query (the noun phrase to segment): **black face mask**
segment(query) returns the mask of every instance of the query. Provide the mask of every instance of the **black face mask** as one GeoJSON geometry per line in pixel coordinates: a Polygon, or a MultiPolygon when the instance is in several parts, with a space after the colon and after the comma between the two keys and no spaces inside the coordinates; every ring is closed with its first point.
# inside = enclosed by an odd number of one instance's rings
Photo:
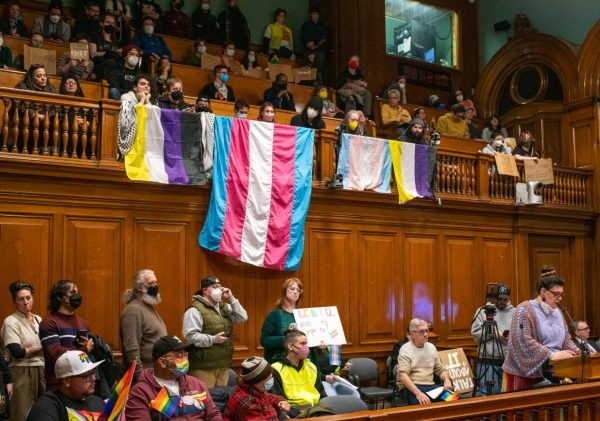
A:
{"type": "Polygon", "coordinates": [[[204,106],[197,106],[196,108],[196,112],[211,112],[210,107],[204,106]]]}
{"type": "Polygon", "coordinates": [[[159,287],[157,286],[151,286],[147,288],[147,294],[153,297],[157,297],[159,291],[159,287]]]}
{"type": "Polygon", "coordinates": [[[287,82],[283,83],[278,83],[276,84],[277,88],[281,91],[283,91],[287,90],[287,82]]]}
{"type": "Polygon", "coordinates": [[[171,98],[175,101],[180,101],[182,98],[183,100],[183,92],[181,91],[175,91],[171,93],[170,94],[171,98]]]}
{"type": "Polygon", "coordinates": [[[69,305],[74,309],[76,309],[80,307],[82,303],[82,298],[81,294],[77,293],[75,293],[69,297],[69,305]]]}
{"type": "Polygon", "coordinates": [[[114,33],[115,27],[112,25],[105,25],[104,28],[104,32],[108,34],[110,34],[114,33]]]}

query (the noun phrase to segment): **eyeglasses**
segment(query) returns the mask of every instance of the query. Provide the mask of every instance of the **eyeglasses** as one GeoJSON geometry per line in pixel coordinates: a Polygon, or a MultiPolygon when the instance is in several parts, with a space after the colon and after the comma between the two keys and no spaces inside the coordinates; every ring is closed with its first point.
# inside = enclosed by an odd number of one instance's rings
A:
{"type": "Polygon", "coordinates": [[[288,290],[294,292],[298,292],[300,294],[304,293],[303,292],[303,290],[297,287],[289,287],[288,290]]]}
{"type": "Polygon", "coordinates": [[[423,329],[415,331],[414,330],[410,332],[418,334],[423,335],[427,334],[430,330],[431,329],[423,329]]]}
{"type": "Polygon", "coordinates": [[[555,298],[558,298],[563,296],[563,292],[553,291],[554,290],[547,289],[548,292],[552,293],[555,298]]]}
{"type": "Polygon", "coordinates": [[[86,382],[90,383],[94,381],[95,381],[96,374],[95,371],[91,371],[80,375],[78,375],[72,377],[85,378],[86,382]]]}
{"type": "Polygon", "coordinates": [[[66,82],[65,80],[65,85],[76,85],[77,83],[76,81],[72,80],[67,80],[66,82]]]}
{"type": "Polygon", "coordinates": [[[589,327],[586,327],[582,328],[576,330],[578,331],[590,331],[590,328],[589,327]]]}

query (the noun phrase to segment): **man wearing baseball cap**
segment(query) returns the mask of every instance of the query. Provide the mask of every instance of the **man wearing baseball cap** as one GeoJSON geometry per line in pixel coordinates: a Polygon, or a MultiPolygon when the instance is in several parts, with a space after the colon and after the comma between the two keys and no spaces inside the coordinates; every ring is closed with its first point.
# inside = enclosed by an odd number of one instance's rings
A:
{"type": "Polygon", "coordinates": [[[485,344],[485,351],[482,347],[478,361],[476,373],[479,373],[480,379],[480,384],[478,388],[478,396],[486,396],[488,388],[486,382],[493,380],[492,390],[492,394],[497,394],[501,392],[503,372],[502,368],[503,358],[499,355],[494,343],[499,343],[502,349],[504,358],[506,356],[508,341],[508,334],[515,309],[510,302],[510,297],[511,291],[509,286],[505,284],[498,284],[495,295],[488,304],[495,306],[497,311],[493,318],[498,328],[498,337],[496,341],[492,340],[494,338],[482,337],[484,335],[483,326],[486,319],[486,315],[483,307],[478,309],[473,320],[471,331],[474,340],[478,343],[482,340],[485,344]],[[486,358],[485,362],[482,357],[486,358]]]}
{"type": "Polygon", "coordinates": [[[189,368],[188,351],[193,345],[183,343],[175,336],[164,336],[157,340],[152,349],[152,356],[154,360],[154,366],[143,370],[139,380],[131,390],[125,409],[125,416],[128,421],[146,421],[152,419],[167,419],[171,421],[186,420],[222,420],[221,414],[215,405],[204,383],[186,374],[189,368]],[[166,400],[159,395],[164,387],[173,405],[166,404],[166,400]],[[164,414],[169,406],[173,406],[172,413],[164,414]]]}
{"type": "Polygon", "coordinates": [[[227,384],[234,348],[232,337],[234,324],[247,322],[247,312],[234,296],[229,288],[221,286],[218,278],[212,276],[203,279],[200,284],[200,289],[193,295],[191,304],[184,314],[183,321],[183,333],[185,342],[194,345],[190,352],[190,374],[201,380],[210,388],[227,384]]]}
{"type": "Polygon", "coordinates": [[[57,360],[55,364],[55,374],[60,383],[59,389],[46,392],[32,407],[26,421],[36,421],[40,420],[51,421],[65,421],[69,420],[68,409],[73,412],[88,413],[97,418],[105,407],[102,399],[97,396],[93,395],[96,378],[96,367],[105,361],[93,362],[84,351],[72,350],[64,353],[57,360]]]}

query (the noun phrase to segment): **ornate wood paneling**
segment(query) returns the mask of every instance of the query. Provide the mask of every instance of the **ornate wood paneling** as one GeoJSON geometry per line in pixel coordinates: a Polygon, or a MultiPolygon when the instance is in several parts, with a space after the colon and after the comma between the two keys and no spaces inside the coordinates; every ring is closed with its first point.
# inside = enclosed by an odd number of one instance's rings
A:
{"type": "Polygon", "coordinates": [[[90,322],[94,332],[104,332],[103,339],[114,347],[119,347],[119,332],[113,328],[119,325],[120,303],[121,294],[124,289],[129,287],[129,278],[125,287],[122,280],[124,255],[123,220],[107,220],[67,216],[64,223],[63,264],[63,278],[75,281],[83,298],[83,304],[78,314],[90,322]]]}
{"type": "Polygon", "coordinates": [[[407,233],[404,238],[402,266],[404,302],[403,319],[399,320],[400,326],[397,332],[398,338],[402,337],[411,318],[418,317],[432,322],[439,333],[441,326],[437,323],[440,319],[440,308],[438,304],[443,304],[439,290],[439,274],[438,270],[440,262],[439,255],[438,236],[407,233]]]}
{"type": "Polygon", "coordinates": [[[349,343],[356,339],[355,329],[358,318],[356,302],[359,298],[357,292],[363,288],[362,281],[360,289],[356,283],[357,263],[357,257],[351,230],[341,228],[324,228],[311,226],[307,234],[309,239],[310,266],[309,275],[310,282],[305,285],[305,296],[312,307],[329,306],[336,305],[345,330],[345,334],[349,343]]]}
{"type": "Polygon", "coordinates": [[[136,271],[146,268],[154,270],[160,285],[162,302],[157,308],[167,326],[169,334],[181,335],[182,317],[189,298],[183,293],[188,274],[187,265],[187,248],[190,244],[187,239],[189,224],[182,222],[175,222],[160,220],[137,219],[135,223],[134,259],[136,271]]]}
{"type": "Polygon", "coordinates": [[[9,284],[19,279],[32,284],[36,292],[34,303],[34,312],[45,314],[47,291],[47,287],[51,271],[50,262],[53,249],[51,245],[51,229],[53,218],[48,216],[6,215],[0,215],[0,294],[3,310],[3,317],[13,312],[13,305],[9,299],[8,288],[9,284]]]}
{"type": "Polygon", "coordinates": [[[447,236],[444,240],[445,250],[446,270],[445,277],[446,281],[445,286],[440,292],[438,298],[446,326],[447,336],[449,342],[460,340],[470,337],[471,322],[474,310],[474,304],[479,302],[475,287],[480,279],[477,261],[477,242],[475,237],[467,236],[463,237],[447,236]]]}
{"type": "Polygon", "coordinates": [[[403,329],[398,329],[402,306],[401,299],[401,288],[398,275],[398,271],[401,254],[398,245],[398,235],[393,232],[360,232],[358,252],[356,259],[359,263],[358,273],[359,285],[356,291],[361,291],[359,299],[359,313],[360,319],[359,326],[360,344],[376,343],[385,340],[394,342],[398,331],[403,329]]]}

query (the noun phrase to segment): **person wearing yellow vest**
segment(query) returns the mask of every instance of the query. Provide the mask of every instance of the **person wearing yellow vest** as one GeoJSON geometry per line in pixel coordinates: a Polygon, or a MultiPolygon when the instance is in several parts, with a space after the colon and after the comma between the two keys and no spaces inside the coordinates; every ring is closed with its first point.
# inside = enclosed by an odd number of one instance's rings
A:
{"type": "Polygon", "coordinates": [[[288,353],[278,361],[272,364],[273,372],[274,384],[271,390],[272,394],[283,396],[292,406],[300,409],[317,405],[322,398],[327,396],[324,390],[317,367],[307,358],[310,352],[306,335],[302,332],[298,330],[287,330],[284,335],[284,347],[288,353]]]}
{"type": "Polygon", "coordinates": [[[277,57],[295,60],[293,41],[293,33],[291,28],[285,24],[287,14],[286,10],[281,8],[277,8],[274,13],[275,22],[268,25],[264,34],[263,47],[265,52],[277,54],[277,57]]]}
{"type": "Polygon", "coordinates": [[[189,361],[190,365],[189,374],[206,383],[209,388],[226,385],[232,360],[234,348],[232,337],[233,333],[233,325],[246,322],[248,318],[246,311],[240,303],[233,295],[229,288],[222,287],[218,278],[210,276],[201,280],[200,289],[194,294],[190,306],[183,315],[183,334],[186,343],[195,345],[189,352],[189,361]]]}

